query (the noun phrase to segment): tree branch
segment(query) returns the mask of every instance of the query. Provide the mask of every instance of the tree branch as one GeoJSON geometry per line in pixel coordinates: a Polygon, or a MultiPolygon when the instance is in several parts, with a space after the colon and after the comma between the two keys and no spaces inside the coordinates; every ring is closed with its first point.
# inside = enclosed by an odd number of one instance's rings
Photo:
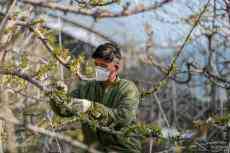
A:
{"type": "Polygon", "coordinates": [[[37,80],[28,75],[29,74],[24,73],[20,70],[14,69],[16,70],[10,70],[0,67],[0,74],[5,75],[9,75],[16,76],[29,82],[37,87],[41,90],[44,91],[48,91],[48,89],[44,86],[37,80]]]}
{"type": "Polygon", "coordinates": [[[29,29],[36,34],[37,34],[38,39],[40,40],[47,49],[53,56],[56,60],[66,68],[69,69],[69,68],[68,64],[63,61],[61,60],[63,59],[61,59],[54,54],[54,50],[52,46],[47,42],[47,40],[43,34],[39,31],[34,29],[33,27],[29,26],[28,27],[29,29]]]}
{"type": "Polygon", "coordinates": [[[7,121],[9,123],[22,126],[34,132],[35,132],[45,135],[55,138],[59,138],[57,139],[62,140],[72,145],[72,146],[86,150],[91,153],[102,153],[80,142],[75,140],[68,136],[65,136],[61,134],[54,132],[52,132],[43,128],[42,128],[35,126],[34,126],[30,124],[26,124],[26,125],[21,123],[17,120],[13,119],[15,120],[10,120],[10,119],[3,117],[5,116],[0,116],[0,119],[7,121]]]}
{"type": "Polygon", "coordinates": [[[0,25],[0,38],[2,35],[8,20],[10,18],[10,14],[14,8],[16,4],[16,0],[13,0],[10,7],[9,8],[5,16],[0,25]]]}
{"type": "Polygon", "coordinates": [[[71,0],[77,2],[79,4],[84,5],[88,5],[96,7],[97,6],[105,6],[113,4],[119,1],[120,0],[113,0],[105,2],[94,3],[90,2],[86,2],[79,0],[71,0]]]}
{"type": "Polygon", "coordinates": [[[63,5],[51,2],[45,2],[40,0],[36,1],[32,0],[22,0],[21,2],[35,6],[40,7],[47,8],[60,11],[73,13],[82,15],[89,16],[97,18],[109,18],[114,17],[112,18],[119,17],[129,16],[157,9],[168,3],[174,1],[172,0],[164,0],[161,2],[157,3],[157,4],[144,7],[138,7],[138,6],[131,10],[123,10],[117,13],[114,13],[110,11],[102,10],[91,10],[85,9],[75,6],[68,5],[63,5]]]}
{"type": "Polygon", "coordinates": [[[28,24],[24,22],[17,22],[17,25],[27,27],[25,28],[29,28],[29,30],[35,34],[36,34],[37,37],[51,54],[58,62],[66,68],[68,69],[70,68],[68,64],[66,63],[56,55],[54,53],[54,48],[48,43],[46,38],[45,37],[40,31],[33,28],[31,24],[28,24]]]}
{"type": "MultiPolygon", "coordinates": [[[[83,29],[89,32],[89,33],[96,34],[94,35],[99,36],[99,39],[103,38],[105,41],[116,43],[115,41],[110,38],[99,32],[94,30],[95,29],[89,28],[81,24],[67,19],[63,17],[59,17],[62,18],[60,19],[67,23],[73,24],[75,26],[83,29]]],[[[49,16],[58,18],[59,16],[52,14],[49,16]]]]}

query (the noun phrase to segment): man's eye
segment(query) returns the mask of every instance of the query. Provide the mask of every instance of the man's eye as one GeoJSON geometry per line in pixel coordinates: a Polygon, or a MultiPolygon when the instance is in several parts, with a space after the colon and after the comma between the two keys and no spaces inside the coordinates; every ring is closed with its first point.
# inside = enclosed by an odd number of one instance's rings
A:
{"type": "Polygon", "coordinates": [[[95,65],[97,66],[104,67],[102,68],[107,68],[107,66],[105,65],[95,65]]]}

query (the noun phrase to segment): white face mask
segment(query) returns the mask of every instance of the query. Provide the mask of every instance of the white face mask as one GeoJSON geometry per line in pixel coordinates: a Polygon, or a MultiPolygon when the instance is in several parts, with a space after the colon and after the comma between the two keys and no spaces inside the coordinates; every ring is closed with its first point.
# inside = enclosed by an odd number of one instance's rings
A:
{"type": "Polygon", "coordinates": [[[108,80],[110,72],[105,68],[104,68],[100,66],[96,66],[96,76],[95,80],[98,81],[104,81],[108,80]]]}
{"type": "Polygon", "coordinates": [[[79,72],[77,72],[77,74],[81,79],[82,80],[89,80],[87,81],[93,80],[100,81],[104,81],[108,80],[110,72],[105,68],[104,68],[100,66],[96,66],[95,69],[95,73],[96,71],[95,77],[91,78],[86,77],[88,76],[83,75],[79,72]]]}

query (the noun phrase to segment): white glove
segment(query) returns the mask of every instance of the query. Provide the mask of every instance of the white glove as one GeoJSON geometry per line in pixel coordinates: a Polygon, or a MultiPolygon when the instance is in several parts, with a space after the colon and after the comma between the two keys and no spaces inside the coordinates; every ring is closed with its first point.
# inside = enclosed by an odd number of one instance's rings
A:
{"type": "Polygon", "coordinates": [[[79,112],[83,112],[83,113],[87,111],[90,107],[92,103],[92,102],[86,99],[82,99],[74,98],[72,100],[72,105],[74,108],[75,109],[79,112]]]}

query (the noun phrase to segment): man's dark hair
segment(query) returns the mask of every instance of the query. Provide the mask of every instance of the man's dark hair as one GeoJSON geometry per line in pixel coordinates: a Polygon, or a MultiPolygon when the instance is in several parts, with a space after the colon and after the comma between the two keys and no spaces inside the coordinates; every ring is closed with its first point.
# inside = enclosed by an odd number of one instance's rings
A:
{"type": "Polygon", "coordinates": [[[120,61],[122,57],[121,54],[120,50],[116,44],[112,43],[107,43],[103,44],[97,47],[95,51],[92,56],[92,58],[97,59],[95,58],[100,58],[109,62],[112,62],[116,60],[120,61]]]}

